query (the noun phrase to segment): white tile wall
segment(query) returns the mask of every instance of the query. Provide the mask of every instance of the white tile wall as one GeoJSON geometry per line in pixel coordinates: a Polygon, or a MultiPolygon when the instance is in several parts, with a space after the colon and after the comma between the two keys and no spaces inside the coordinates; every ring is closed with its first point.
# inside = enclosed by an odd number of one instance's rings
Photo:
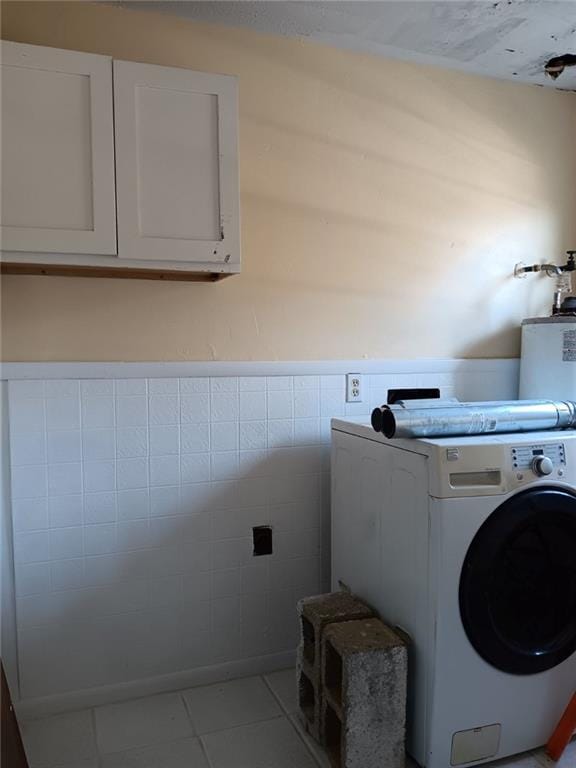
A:
{"type": "Polygon", "coordinates": [[[242,377],[11,381],[9,388],[10,437],[18,633],[21,694],[24,699],[106,685],[292,649],[296,640],[295,602],[302,596],[328,587],[329,506],[328,489],[330,418],[337,415],[368,416],[372,407],[385,402],[388,388],[402,386],[442,386],[443,394],[488,399],[511,396],[510,368],[499,373],[495,364],[487,373],[365,374],[365,402],[346,405],[344,375],[246,376],[242,377]],[[270,523],[274,530],[274,555],[261,558],[252,557],[251,527],[270,523]]]}

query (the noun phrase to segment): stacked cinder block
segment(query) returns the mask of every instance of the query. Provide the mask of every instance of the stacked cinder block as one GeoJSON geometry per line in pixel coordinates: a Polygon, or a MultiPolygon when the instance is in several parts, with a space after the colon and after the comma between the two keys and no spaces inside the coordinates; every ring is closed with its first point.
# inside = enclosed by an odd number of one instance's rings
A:
{"type": "Polygon", "coordinates": [[[347,592],[338,592],[315,597],[305,598],[298,603],[300,630],[300,640],[297,664],[298,688],[299,704],[303,722],[310,734],[319,741],[322,741],[321,725],[322,703],[322,638],[325,628],[337,622],[344,622],[368,618],[374,615],[373,611],[359,599],[347,592]]]}
{"type": "Polygon", "coordinates": [[[343,622],[326,627],[322,640],[322,659],[321,734],[332,765],[336,768],[405,768],[405,741],[407,662],[407,641],[377,619],[373,619],[343,622]]]}

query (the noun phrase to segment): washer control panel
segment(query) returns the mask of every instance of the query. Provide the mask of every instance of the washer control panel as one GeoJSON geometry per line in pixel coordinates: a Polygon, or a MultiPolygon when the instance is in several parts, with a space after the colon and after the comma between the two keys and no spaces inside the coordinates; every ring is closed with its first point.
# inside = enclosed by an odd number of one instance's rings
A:
{"type": "Polygon", "coordinates": [[[518,445],[511,448],[511,455],[513,468],[519,473],[531,471],[538,477],[543,477],[551,475],[556,470],[561,469],[566,466],[565,448],[563,443],[549,443],[544,445],[518,445]]]}

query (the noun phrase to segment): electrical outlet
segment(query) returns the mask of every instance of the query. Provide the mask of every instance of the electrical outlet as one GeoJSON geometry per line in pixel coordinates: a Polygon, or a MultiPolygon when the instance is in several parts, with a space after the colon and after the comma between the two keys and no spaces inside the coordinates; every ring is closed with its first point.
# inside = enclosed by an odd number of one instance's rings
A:
{"type": "Polygon", "coordinates": [[[355,373],[347,374],[346,381],[347,385],[346,390],[346,402],[362,402],[363,398],[363,378],[361,374],[355,373]]]}

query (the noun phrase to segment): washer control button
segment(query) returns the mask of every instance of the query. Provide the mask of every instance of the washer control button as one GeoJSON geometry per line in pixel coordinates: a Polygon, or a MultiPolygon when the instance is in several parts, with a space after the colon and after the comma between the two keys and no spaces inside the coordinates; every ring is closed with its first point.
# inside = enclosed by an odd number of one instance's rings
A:
{"type": "Polygon", "coordinates": [[[553,473],[554,467],[553,461],[549,457],[545,456],[538,456],[533,459],[532,465],[532,469],[534,473],[538,476],[547,476],[553,473]]]}

